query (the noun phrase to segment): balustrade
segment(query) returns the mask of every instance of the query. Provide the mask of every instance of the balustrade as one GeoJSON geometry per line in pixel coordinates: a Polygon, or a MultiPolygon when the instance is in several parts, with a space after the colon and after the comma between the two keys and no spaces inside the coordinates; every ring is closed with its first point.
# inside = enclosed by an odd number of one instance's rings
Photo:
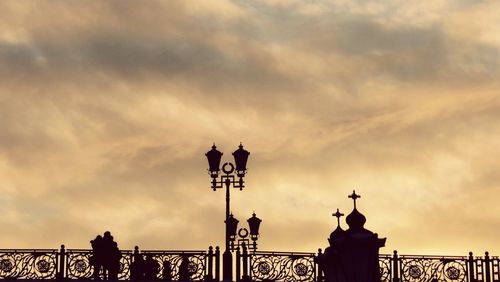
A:
{"type": "MultiPolygon", "coordinates": [[[[491,256],[487,253],[483,256],[475,256],[471,253],[467,256],[432,256],[400,255],[396,252],[392,255],[379,255],[380,273],[380,280],[386,282],[415,282],[419,281],[438,282],[495,282],[500,281],[500,259],[496,256],[491,256]]],[[[6,249],[0,250],[0,279],[19,280],[54,280],[58,279],[81,280],[93,280],[92,250],[66,249],[62,246],[60,250],[54,249],[6,249]]],[[[140,256],[143,260],[147,257],[151,257],[158,265],[156,279],[161,280],[219,281],[221,277],[220,272],[220,251],[218,247],[214,248],[210,247],[207,251],[201,251],[123,250],[120,262],[119,280],[133,280],[134,262],[140,256]]],[[[317,253],[249,251],[244,247],[237,251],[235,264],[237,267],[235,281],[285,281],[289,282],[324,281],[324,276],[316,261],[317,253]]],[[[101,279],[105,279],[105,274],[102,269],[99,275],[101,279]]]]}

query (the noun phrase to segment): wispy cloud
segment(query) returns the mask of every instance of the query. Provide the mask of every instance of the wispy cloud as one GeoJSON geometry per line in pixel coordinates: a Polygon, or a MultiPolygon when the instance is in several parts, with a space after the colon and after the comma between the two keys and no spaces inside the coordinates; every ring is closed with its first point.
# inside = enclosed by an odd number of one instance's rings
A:
{"type": "Polygon", "coordinates": [[[126,1],[86,2],[44,1],[31,2],[3,1],[0,5],[0,203],[3,247],[56,247],[63,242],[69,247],[89,247],[88,240],[109,228],[122,247],[179,248],[199,248],[223,243],[223,193],[210,191],[204,154],[214,140],[227,158],[241,140],[251,152],[246,191],[233,191],[233,212],[242,221],[254,211],[263,219],[261,247],[272,248],[313,251],[328,244],[325,239],[336,225],[330,215],[337,206],[348,214],[352,206],[346,195],[354,188],[363,195],[359,208],[368,216],[367,226],[388,239],[387,248],[414,253],[436,250],[453,254],[500,250],[492,232],[499,219],[494,200],[500,194],[497,173],[500,163],[493,157],[498,154],[500,99],[498,88],[500,42],[496,17],[500,7],[492,1],[440,1],[413,3],[406,1],[277,1],[150,1],[146,2],[126,1]]]}

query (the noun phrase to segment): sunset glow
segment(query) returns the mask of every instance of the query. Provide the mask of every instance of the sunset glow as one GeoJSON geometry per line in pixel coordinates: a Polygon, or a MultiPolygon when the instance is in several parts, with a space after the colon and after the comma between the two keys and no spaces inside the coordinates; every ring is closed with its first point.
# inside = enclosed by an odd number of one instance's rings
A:
{"type": "Polygon", "coordinates": [[[57,248],[63,243],[69,248],[90,248],[89,240],[109,229],[122,249],[203,249],[224,243],[224,192],[211,190],[205,154],[215,142],[227,162],[241,141],[250,153],[245,190],[231,190],[231,210],[242,224],[255,212],[262,219],[259,249],[315,252],[327,246],[327,238],[337,224],[332,214],[338,209],[347,215],[352,209],[352,200],[347,198],[354,188],[362,197],[357,201],[358,208],[368,219],[365,227],[388,239],[382,253],[429,254],[466,255],[470,252],[500,254],[500,37],[500,1],[440,0],[430,1],[258,0],[106,1],[11,1],[0,1],[0,202],[1,248],[57,248]]]}

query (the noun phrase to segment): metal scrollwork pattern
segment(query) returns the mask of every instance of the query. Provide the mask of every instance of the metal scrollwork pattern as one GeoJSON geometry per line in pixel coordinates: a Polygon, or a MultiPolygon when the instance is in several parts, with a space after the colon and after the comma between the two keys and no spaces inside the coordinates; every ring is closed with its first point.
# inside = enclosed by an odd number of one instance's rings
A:
{"type": "Polygon", "coordinates": [[[258,252],[254,254],[249,254],[252,280],[257,281],[271,280],[290,281],[314,281],[315,277],[315,269],[314,254],[272,253],[266,253],[258,252]]]}
{"type": "Polygon", "coordinates": [[[157,261],[159,267],[159,271],[156,278],[164,279],[163,275],[169,273],[172,280],[180,280],[180,268],[184,256],[189,260],[187,267],[190,282],[191,281],[203,281],[205,277],[206,273],[206,252],[197,252],[153,251],[142,251],[141,254],[145,260],[147,255],[151,255],[153,259],[157,261]],[[165,266],[169,266],[171,269],[164,269],[165,266]]]}
{"type": "MultiPolygon", "coordinates": [[[[94,269],[91,263],[92,251],[90,250],[68,250],[66,254],[66,277],[70,279],[91,279],[93,275],[94,269]]],[[[131,251],[122,251],[122,256],[120,260],[120,270],[118,274],[118,280],[129,280],[130,278],[131,255],[131,251]]],[[[101,268],[100,275],[101,279],[104,279],[104,273],[101,268]]]]}
{"type": "Polygon", "coordinates": [[[393,266],[392,256],[388,255],[380,255],[379,257],[380,277],[380,281],[388,282],[392,281],[392,275],[391,277],[392,271],[392,264],[393,266]]]}
{"type": "Polygon", "coordinates": [[[22,251],[0,251],[0,279],[55,279],[57,274],[58,256],[58,250],[52,250],[22,251]]]}
{"type": "Polygon", "coordinates": [[[467,261],[465,257],[450,257],[446,258],[440,257],[419,257],[401,256],[400,261],[401,275],[403,281],[437,281],[458,282],[467,281],[467,261]]]}

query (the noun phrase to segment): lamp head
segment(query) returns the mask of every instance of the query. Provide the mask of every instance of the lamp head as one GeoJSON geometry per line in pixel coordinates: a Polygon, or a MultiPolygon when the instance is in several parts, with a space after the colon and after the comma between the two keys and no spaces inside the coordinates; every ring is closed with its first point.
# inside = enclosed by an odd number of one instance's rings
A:
{"type": "Polygon", "coordinates": [[[236,172],[238,176],[239,177],[243,177],[246,173],[247,168],[246,168],[248,157],[251,153],[249,152],[244,149],[243,150],[243,146],[240,142],[239,148],[235,151],[233,153],[234,158],[236,166],[236,172]]]}
{"type": "Polygon", "coordinates": [[[212,178],[217,178],[220,171],[220,164],[223,153],[222,153],[216,149],[215,143],[214,143],[211,150],[209,151],[205,154],[208,160],[209,166],[209,167],[208,171],[212,178]]]}

